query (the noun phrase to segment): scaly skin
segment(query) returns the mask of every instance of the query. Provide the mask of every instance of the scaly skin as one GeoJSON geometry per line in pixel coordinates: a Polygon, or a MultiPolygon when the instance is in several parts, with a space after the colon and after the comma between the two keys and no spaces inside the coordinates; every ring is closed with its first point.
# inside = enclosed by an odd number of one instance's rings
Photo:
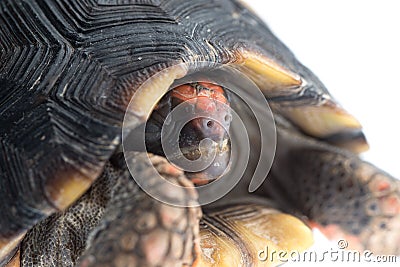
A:
{"type": "MultiPolygon", "coordinates": [[[[248,199],[236,199],[228,205],[217,206],[207,210],[207,214],[200,224],[201,208],[178,208],[161,203],[144,193],[132,180],[120,155],[115,157],[107,164],[103,173],[88,192],[77,202],[65,211],[51,216],[30,230],[23,241],[19,253],[14,257],[13,266],[113,266],[117,267],[130,266],[194,266],[234,266],[241,263],[245,266],[275,266],[281,262],[259,261],[257,252],[267,246],[276,250],[305,250],[312,242],[312,235],[310,229],[298,219],[274,209],[269,202],[252,197],[248,199]]],[[[163,158],[151,155],[151,161],[159,172],[169,181],[178,183],[183,186],[193,186],[181,173],[163,158]]],[[[146,153],[135,153],[133,165],[141,174],[147,177],[157,190],[166,191],[149,174],[149,166],[143,162],[146,153]]],[[[172,192],[174,197],[181,199],[181,203],[195,204],[198,195],[191,187],[172,192]]]]}
{"type": "Polygon", "coordinates": [[[266,182],[263,186],[263,190],[279,204],[282,210],[301,217],[306,217],[310,226],[318,228],[330,239],[344,239],[348,241],[349,248],[361,250],[372,250],[375,254],[400,255],[400,181],[371,164],[364,161],[351,152],[334,147],[303,136],[293,130],[281,128],[278,132],[278,150],[272,170],[266,182]],[[279,147],[282,143],[286,144],[279,147]]]}
{"type": "MultiPolygon", "coordinates": [[[[173,207],[155,200],[142,191],[134,181],[122,161],[123,157],[119,163],[107,164],[103,173],[89,191],[76,203],[64,212],[53,215],[37,225],[28,233],[21,246],[21,266],[170,266],[174,266],[192,263],[198,251],[198,242],[199,220],[201,216],[200,208],[183,208],[173,207]]],[[[186,186],[191,185],[181,172],[169,165],[166,160],[156,156],[150,156],[156,168],[170,181],[186,186]]],[[[197,194],[192,187],[175,192],[174,196],[182,202],[188,204],[196,202],[197,194]]],[[[142,175],[149,175],[148,167],[143,160],[146,154],[138,154],[133,158],[135,166],[142,175]]],[[[153,187],[160,187],[161,183],[155,183],[153,187]]],[[[155,177],[148,177],[149,184],[155,177]]],[[[164,188],[156,188],[162,192],[164,188]]]]}

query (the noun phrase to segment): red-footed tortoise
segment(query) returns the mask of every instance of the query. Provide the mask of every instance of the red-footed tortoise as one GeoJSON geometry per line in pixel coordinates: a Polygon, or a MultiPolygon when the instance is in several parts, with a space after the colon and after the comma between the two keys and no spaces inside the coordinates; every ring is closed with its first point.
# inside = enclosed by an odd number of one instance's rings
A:
{"type": "MultiPolygon", "coordinates": [[[[0,212],[0,265],[13,266],[259,266],[281,263],[260,260],[258,252],[267,246],[272,250],[304,250],[312,244],[312,235],[309,226],[318,228],[330,238],[345,238],[350,248],[371,250],[376,253],[399,254],[400,230],[400,199],[399,182],[386,173],[359,159],[357,154],[368,147],[359,123],[336,102],[315,75],[295,59],[292,53],[275,37],[264,23],[240,1],[181,1],[133,0],[41,1],[5,0],[0,2],[0,212]],[[241,154],[231,148],[227,136],[231,116],[229,106],[236,96],[229,96],[224,87],[208,81],[186,83],[167,93],[172,84],[195,72],[212,73],[221,66],[235,69],[257,85],[267,100],[274,114],[277,139],[275,158],[267,179],[255,193],[248,195],[246,178],[225,197],[201,209],[196,203],[200,197],[187,176],[195,183],[202,184],[222,174],[219,167],[236,169],[227,162],[241,154]],[[217,153],[231,151],[230,157],[217,157],[211,168],[201,172],[185,173],[164,160],[157,133],[169,114],[180,102],[195,101],[195,111],[204,112],[226,119],[225,131],[212,120],[200,119],[186,125],[180,137],[180,148],[189,150],[184,156],[196,161],[199,144],[202,138],[210,138],[219,145],[213,147],[217,153]],[[146,144],[152,154],[141,151],[128,151],[130,163],[123,152],[122,139],[126,109],[134,118],[128,128],[133,132],[149,118],[141,111],[155,109],[146,129],[146,144]],[[174,201],[179,207],[158,201],[143,191],[132,177],[128,164],[149,189],[174,201]],[[153,165],[166,180],[183,187],[170,187],[150,170],[153,165]]],[[[250,129],[254,119],[246,107],[237,100],[232,109],[243,115],[250,129]]],[[[256,149],[250,156],[250,164],[243,177],[249,177],[255,168],[254,157],[263,152],[256,149]]],[[[251,146],[261,148],[260,139],[250,130],[251,146]]],[[[245,87],[238,91],[253,97],[245,87]]],[[[256,106],[262,110],[270,107],[256,106]]]]}

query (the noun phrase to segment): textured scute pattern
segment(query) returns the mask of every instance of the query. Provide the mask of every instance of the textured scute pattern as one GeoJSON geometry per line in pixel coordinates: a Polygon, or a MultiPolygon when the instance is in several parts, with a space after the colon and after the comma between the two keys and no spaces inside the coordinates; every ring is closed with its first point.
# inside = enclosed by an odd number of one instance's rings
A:
{"type": "Polygon", "coordinates": [[[0,2],[0,135],[0,209],[2,213],[0,220],[1,236],[8,237],[27,229],[55,210],[45,188],[46,184],[55,184],[59,178],[80,175],[95,179],[119,142],[121,124],[125,108],[135,90],[148,78],[163,69],[177,62],[194,62],[204,60],[220,63],[236,61],[236,51],[250,44],[266,54],[279,55],[278,60],[285,62],[288,68],[300,66],[292,55],[270,32],[263,22],[235,1],[117,1],[101,0],[57,1],[5,0],[0,2]]]}
{"type": "Polygon", "coordinates": [[[348,240],[351,247],[361,249],[371,249],[374,253],[393,254],[399,255],[400,231],[400,182],[388,174],[361,160],[355,155],[335,150],[316,149],[301,149],[291,151],[288,157],[289,176],[285,177],[279,176],[278,172],[269,180],[270,185],[281,192],[287,203],[294,208],[291,212],[307,216],[309,220],[320,225],[322,231],[332,238],[344,238],[348,240]]]}
{"type": "MultiPolygon", "coordinates": [[[[185,263],[190,264],[195,258],[195,247],[201,213],[200,208],[180,208],[167,205],[151,198],[138,187],[125,167],[107,164],[102,176],[95,182],[90,190],[76,203],[64,212],[53,215],[37,225],[30,231],[24,240],[21,251],[22,259],[22,266],[72,266],[76,265],[85,266],[181,266],[185,263]]],[[[153,162],[158,170],[170,181],[184,185],[190,185],[181,172],[175,173],[168,172],[170,165],[163,159],[152,157],[153,162]]],[[[174,196],[184,203],[191,204],[196,202],[197,196],[193,189],[184,190],[174,196]]],[[[146,175],[150,180],[154,178],[148,175],[148,167],[142,160],[146,156],[137,154],[134,160],[142,175],[146,175]]],[[[163,185],[159,183],[154,183],[155,188],[163,185]]],[[[164,188],[156,188],[162,191],[164,188]]]]}

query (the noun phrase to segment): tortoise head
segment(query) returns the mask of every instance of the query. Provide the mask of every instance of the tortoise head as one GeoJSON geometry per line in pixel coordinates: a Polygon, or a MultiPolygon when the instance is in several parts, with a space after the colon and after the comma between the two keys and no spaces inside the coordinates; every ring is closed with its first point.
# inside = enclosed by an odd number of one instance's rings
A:
{"type": "Polygon", "coordinates": [[[169,91],[161,100],[156,107],[148,121],[146,127],[146,144],[148,151],[160,155],[169,157],[176,165],[180,166],[182,162],[187,163],[182,165],[186,166],[186,175],[197,185],[205,184],[222,176],[229,167],[230,157],[230,152],[229,129],[232,118],[228,95],[225,90],[221,86],[205,82],[200,82],[196,83],[184,84],[169,91]],[[160,133],[163,126],[167,126],[166,135],[162,141],[160,133]],[[168,153],[164,150],[165,146],[172,146],[172,152],[168,153]]]}

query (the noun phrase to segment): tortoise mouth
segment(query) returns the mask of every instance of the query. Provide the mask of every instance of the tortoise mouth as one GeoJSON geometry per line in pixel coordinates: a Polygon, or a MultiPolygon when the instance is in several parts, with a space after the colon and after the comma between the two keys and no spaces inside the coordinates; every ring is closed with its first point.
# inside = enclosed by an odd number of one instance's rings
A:
{"type": "MultiPolygon", "coordinates": [[[[182,154],[185,158],[190,160],[192,164],[191,169],[194,170],[203,169],[200,171],[190,171],[190,168],[185,170],[186,176],[196,185],[203,185],[213,181],[219,178],[225,174],[229,170],[231,153],[230,147],[230,140],[226,138],[217,143],[218,142],[210,141],[205,145],[199,145],[196,149],[192,146],[183,148],[181,148],[182,154]],[[203,166],[205,162],[207,163],[205,167],[203,166]]],[[[177,164],[179,167],[179,158],[177,164]]]]}

